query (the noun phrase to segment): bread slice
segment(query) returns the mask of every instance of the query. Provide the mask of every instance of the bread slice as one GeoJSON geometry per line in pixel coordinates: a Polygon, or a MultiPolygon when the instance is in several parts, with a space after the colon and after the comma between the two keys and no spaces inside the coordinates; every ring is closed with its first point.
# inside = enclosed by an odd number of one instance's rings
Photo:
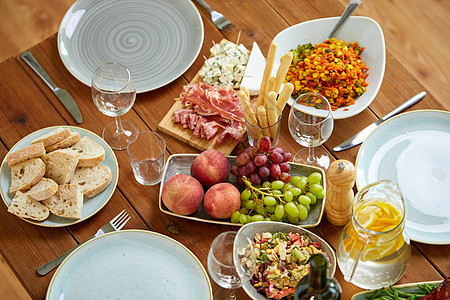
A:
{"type": "Polygon", "coordinates": [[[46,166],[41,158],[36,158],[28,160],[16,164],[11,167],[11,178],[10,193],[14,194],[18,191],[24,191],[29,189],[39,181],[41,180],[44,175],[46,171],[46,166]]]}
{"type": "Polygon", "coordinates": [[[70,183],[73,184],[78,184],[83,187],[83,192],[84,196],[88,197],[92,197],[98,194],[107,188],[112,180],[112,174],[110,168],[106,166],[102,165],[98,165],[94,167],[85,167],[77,168],[72,179],[70,183]]]}
{"type": "Polygon", "coordinates": [[[33,144],[41,142],[44,144],[44,147],[54,144],[63,140],[69,137],[71,133],[69,128],[66,128],[60,127],[55,129],[48,133],[47,133],[32,141],[32,145],[33,144]]]}
{"type": "Polygon", "coordinates": [[[46,151],[43,143],[36,143],[13,152],[7,156],[7,162],[10,167],[20,162],[30,159],[37,158],[41,157],[46,154],[46,151]]]}
{"type": "Polygon", "coordinates": [[[81,186],[74,184],[66,184],[58,186],[58,191],[52,196],[48,199],[43,200],[42,204],[49,208],[52,213],[58,216],[67,218],[76,219],[81,218],[81,213],[83,205],[83,194],[81,186]]]}
{"type": "Polygon", "coordinates": [[[78,167],[91,167],[99,165],[103,161],[105,157],[105,151],[103,147],[94,141],[90,137],[84,136],[79,142],[71,147],[71,149],[78,151],[81,155],[78,163],[78,167]]]}
{"type": "Polygon", "coordinates": [[[46,165],[46,169],[45,176],[54,180],[58,185],[69,183],[75,171],[80,155],[77,151],[69,149],[58,149],[43,156],[42,159],[46,165]]]}
{"type": "Polygon", "coordinates": [[[80,134],[77,132],[72,132],[70,136],[67,138],[54,144],[45,147],[45,149],[47,152],[51,152],[56,150],[58,149],[62,149],[67,148],[72,146],[80,141],[80,134]]]}
{"type": "Polygon", "coordinates": [[[8,209],[8,213],[9,212],[23,218],[29,218],[33,220],[42,221],[46,219],[49,216],[50,212],[48,208],[39,202],[19,191],[18,191],[15,196],[12,200],[11,204],[8,209]]]}
{"type": "Polygon", "coordinates": [[[58,189],[58,185],[54,180],[47,178],[43,177],[38,183],[32,186],[30,190],[25,193],[27,195],[35,200],[40,201],[49,198],[54,194],[55,194],[58,189]]]}

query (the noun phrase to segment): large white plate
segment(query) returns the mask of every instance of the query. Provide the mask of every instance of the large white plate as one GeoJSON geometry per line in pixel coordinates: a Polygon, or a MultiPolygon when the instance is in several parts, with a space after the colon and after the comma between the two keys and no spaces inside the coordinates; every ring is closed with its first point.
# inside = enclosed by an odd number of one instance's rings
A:
{"type": "Polygon", "coordinates": [[[122,64],[129,68],[138,93],[153,90],[171,82],[180,76],[192,65],[199,53],[203,42],[204,34],[202,19],[198,11],[192,2],[188,0],[131,0],[127,1],[119,0],[77,0],[66,13],[60,25],[58,36],[58,50],[64,64],[71,74],[83,83],[90,86],[92,75],[96,68],[109,61],[114,61],[122,64]]]}
{"type": "Polygon", "coordinates": [[[102,208],[103,208],[112,196],[116,188],[119,175],[118,163],[115,155],[113,151],[110,147],[104,140],[94,133],[88,130],[79,127],[67,126],[56,126],[52,127],[49,127],[33,132],[22,139],[13,146],[3,160],[0,170],[1,196],[6,205],[9,207],[14,196],[8,192],[11,184],[11,170],[7,163],[6,158],[9,154],[26,146],[31,145],[31,141],[59,127],[69,128],[73,132],[78,132],[81,137],[87,136],[102,146],[105,150],[105,159],[101,164],[110,168],[112,173],[112,180],[109,186],[101,193],[91,198],[85,198],[81,214],[81,218],[77,220],[57,216],[52,214],[44,221],[36,221],[25,218],[21,218],[30,223],[41,226],[50,227],[61,227],[75,224],[85,220],[97,213],[102,208]]]}
{"type": "MultiPolygon", "coordinates": [[[[334,37],[340,40],[344,40],[346,43],[358,41],[359,45],[365,48],[361,55],[363,60],[369,68],[367,82],[369,84],[366,92],[356,99],[355,104],[348,106],[338,108],[333,114],[333,119],[341,119],[351,117],[361,112],[369,106],[376,96],[383,80],[386,60],[384,35],[382,29],[376,21],[370,18],[361,16],[351,16],[343,25],[334,37]]],[[[281,57],[293,49],[297,48],[299,44],[315,44],[324,42],[338,21],[340,17],[331,17],[312,20],[300,23],[287,28],[276,35],[273,41],[277,42],[278,45],[273,72],[274,77],[279,66],[281,57]]],[[[301,105],[304,111],[314,114],[323,114],[323,111],[315,108],[301,105]]],[[[295,99],[291,96],[288,104],[291,106],[295,99]]]]}
{"type": "Polygon", "coordinates": [[[69,256],[64,261],[54,274],[47,291],[46,299],[156,299],[213,299],[211,285],[206,271],[195,255],[185,246],[169,237],[154,232],[138,230],[125,230],[106,234],[96,238],[81,246],[69,256]]]}
{"type": "MultiPolygon", "coordinates": [[[[177,174],[185,174],[190,175],[190,168],[193,161],[199,154],[175,154],[170,156],[165,166],[162,177],[159,196],[159,207],[162,212],[171,215],[187,219],[204,222],[216,224],[236,226],[243,226],[239,222],[238,224],[232,223],[230,219],[214,219],[207,214],[202,204],[196,212],[190,215],[180,215],[169,210],[164,204],[161,197],[163,187],[169,178],[177,174]]],[[[321,221],[324,211],[326,198],[320,200],[318,199],[316,203],[312,205],[307,217],[304,221],[300,220],[296,225],[306,228],[317,226],[321,221]]],[[[290,175],[307,176],[314,172],[319,172],[322,176],[322,184],[326,191],[326,180],[325,173],[322,169],[306,165],[293,163],[289,163],[291,166],[290,175]]],[[[237,186],[236,177],[230,174],[227,182],[228,182],[237,186]]],[[[235,164],[235,156],[227,156],[231,166],[235,164]]]]}
{"type": "Polygon", "coordinates": [[[401,190],[407,204],[406,232],[411,240],[431,244],[450,244],[450,112],[434,110],[419,110],[401,114],[382,123],[367,139],[360,148],[356,161],[357,176],[356,183],[359,189],[378,180],[389,179],[399,184],[401,190]]]}

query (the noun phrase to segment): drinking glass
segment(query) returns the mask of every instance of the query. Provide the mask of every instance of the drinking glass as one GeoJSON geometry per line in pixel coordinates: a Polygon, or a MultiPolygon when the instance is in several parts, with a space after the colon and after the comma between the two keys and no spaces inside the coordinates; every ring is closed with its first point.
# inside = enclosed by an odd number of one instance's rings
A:
{"type": "Polygon", "coordinates": [[[138,132],[137,126],[132,122],[125,119],[121,119],[121,116],[129,111],[135,102],[136,92],[129,70],[123,65],[113,62],[108,62],[97,69],[93,75],[91,85],[92,97],[95,104],[100,111],[105,115],[115,117],[115,122],[111,122],[103,129],[102,138],[115,150],[121,150],[126,149],[128,142],[132,136],[138,132]]]}
{"type": "MultiPolygon", "coordinates": [[[[246,237],[246,246],[241,249],[234,249],[237,232],[231,231],[224,232],[217,236],[212,243],[208,256],[208,271],[213,280],[221,287],[214,293],[214,299],[227,300],[237,299],[233,290],[242,287],[244,283],[252,277],[255,272],[256,264],[256,260],[251,240],[246,237]]],[[[241,239],[240,245],[243,245],[241,239]]]]}
{"type": "Polygon", "coordinates": [[[301,95],[296,99],[291,108],[288,123],[289,130],[294,140],[301,145],[308,148],[299,150],[294,156],[293,161],[297,163],[301,163],[322,168],[326,171],[330,164],[330,159],[327,153],[324,149],[320,148],[315,149],[315,147],[322,145],[331,135],[334,125],[331,107],[327,99],[322,95],[315,93],[306,93],[301,95]],[[315,110],[310,106],[315,106],[315,110]]]}

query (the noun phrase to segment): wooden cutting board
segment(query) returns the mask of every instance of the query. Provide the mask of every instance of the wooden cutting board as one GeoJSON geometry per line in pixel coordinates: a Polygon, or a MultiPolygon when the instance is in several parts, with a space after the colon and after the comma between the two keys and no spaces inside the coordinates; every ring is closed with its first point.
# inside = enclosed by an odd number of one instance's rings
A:
{"type": "MultiPolygon", "coordinates": [[[[192,146],[197,149],[202,151],[207,150],[217,150],[225,155],[229,155],[233,150],[239,142],[235,140],[227,138],[222,144],[215,144],[215,142],[220,135],[223,130],[224,129],[220,129],[214,138],[210,140],[199,138],[194,136],[192,130],[183,128],[183,125],[179,124],[175,124],[173,121],[173,114],[175,110],[184,108],[183,104],[179,101],[174,101],[174,104],[158,125],[158,129],[165,133],[170,135],[192,146]]],[[[198,81],[200,77],[198,73],[193,79],[190,84],[194,84],[198,81]]],[[[245,139],[246,137],[245,133],[246,131],[245,127],[242,132],[245,139]]]]}

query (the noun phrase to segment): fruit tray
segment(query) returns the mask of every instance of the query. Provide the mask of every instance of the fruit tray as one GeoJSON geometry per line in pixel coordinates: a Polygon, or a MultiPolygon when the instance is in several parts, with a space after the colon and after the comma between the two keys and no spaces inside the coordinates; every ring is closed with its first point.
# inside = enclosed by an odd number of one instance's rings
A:
{"type": "MultiPolygon", "coordinates": [[[[164,204],[161,199],[162,189],[167,180],[171,177],[177,174],[185,174],[190,175],[190,168],[193,161],[199,154],[175,154],[170,156],[165,166],[160,186],[159,199],[159,207],[162,212],[171,215],[191,220],[216,224],[236,226],[243,226],[240,224],[232,223],[230,219],[213,219],[207,214],[202,205],[200,207],[196,212],[190,215],[183,215],[177,214],[169,210],[164,204]]],[[[324,210],[326,198],[317,201],[311,208],[306,219],[297,223],[298,226],[305,228],[317,226],[320,222],[322,218],[324,210]]],[[[297,175],[302,176],[307,176],[314,172],[320,172],[322,175],[322,181],[321,183],[326,191],[326,184],[325,173],[322,169],[314,167],[290,162],[291,167],[290,174],[293,176],[297,175]]],[[[232,184],[238,187],[241,192],[243,188],[237,186],[236,177],[230,174],[227,181],[232,184]]],[[[235,156],[226,156],[232,167],[235,163],[235,156]]]]}

